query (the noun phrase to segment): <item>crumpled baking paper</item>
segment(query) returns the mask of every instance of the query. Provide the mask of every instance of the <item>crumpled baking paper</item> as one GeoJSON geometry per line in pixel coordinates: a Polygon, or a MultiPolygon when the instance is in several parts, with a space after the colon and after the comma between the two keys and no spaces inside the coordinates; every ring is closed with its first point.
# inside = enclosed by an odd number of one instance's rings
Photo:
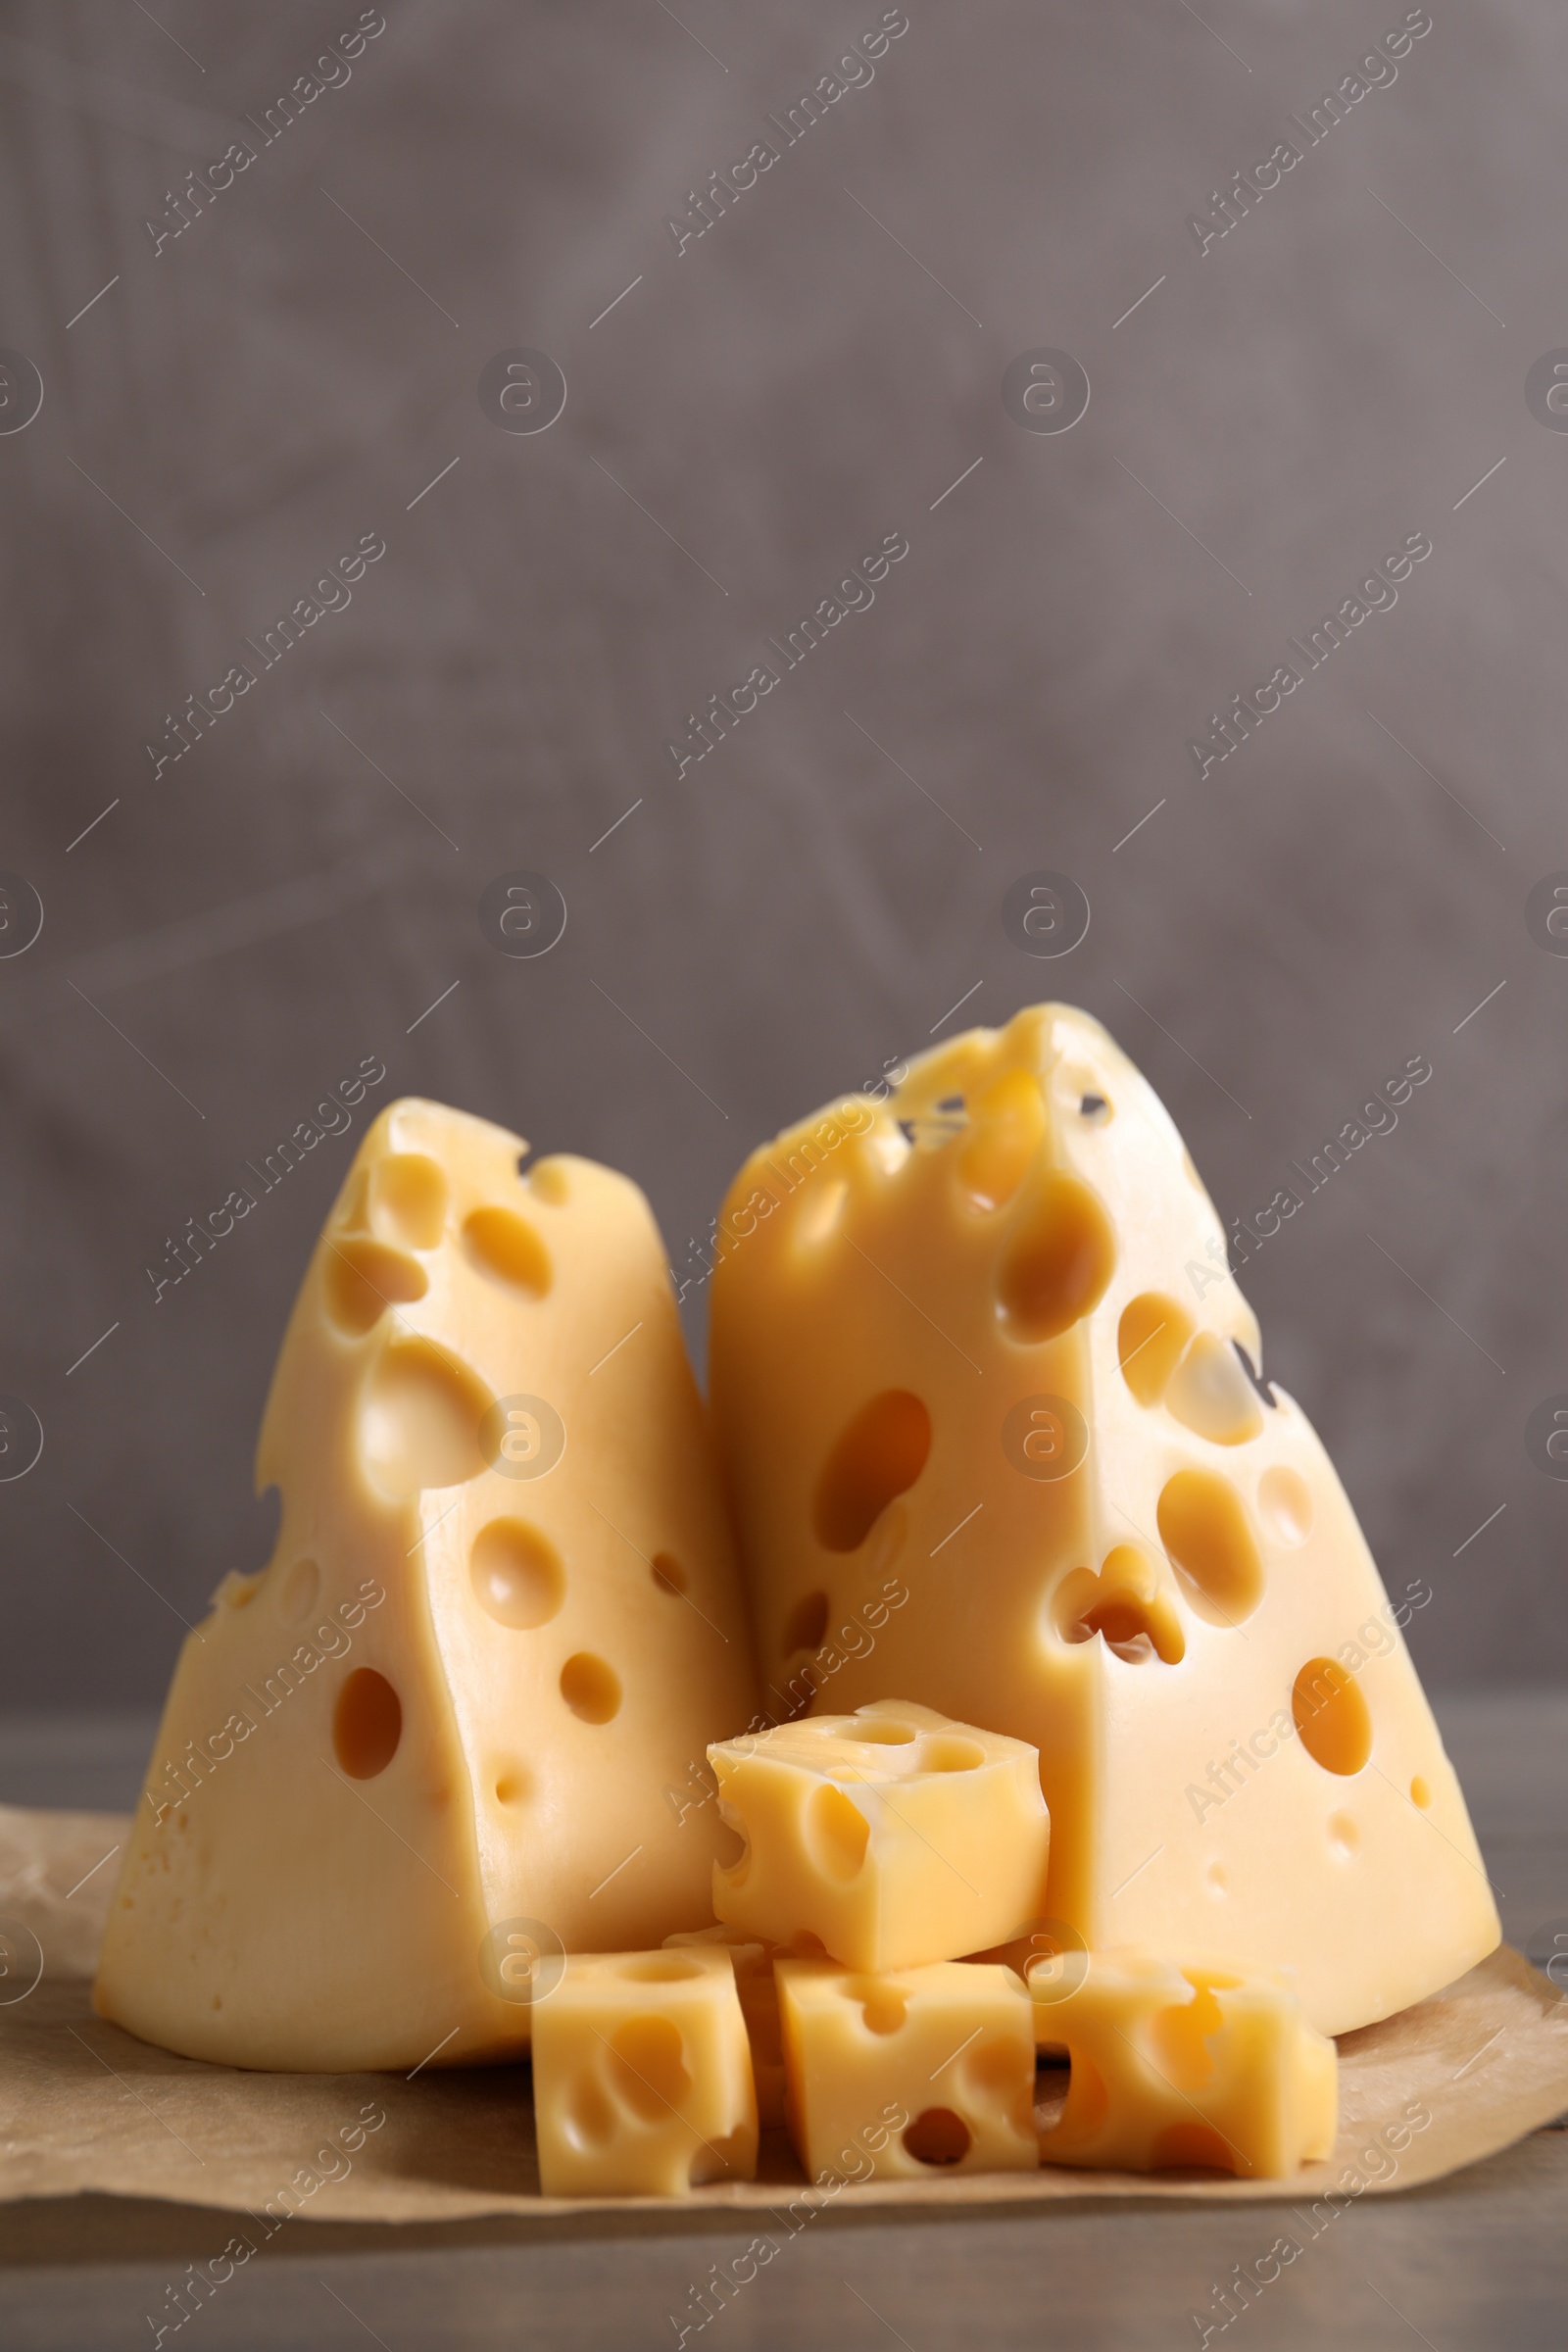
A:
{"type": "Polygon", "coordinates": [[[760,2209],[801,2217],[833,2203],[980,2206],[1064,2199],[1286,2200],[1328,2218],[1353,2200],[1428,2182],[1505,2147],[1568,2110],[1568,1999],[1508,1945],[1429,2000],[1340,2039],[1341,2128],[1333,2158],[1283,2182],[1189,2174],[1137,2176],[1044,2166],[1038,2174],[941,2176],[913,2182],[856,2181],[854,2151],[845,2152],[846,2179],[808,2183],[782,2134],[764,2133],[759,2180],[702,2188],[689,2200],[551,2199],[540,2195],[527,2067],[332,2076],[254,2073],[188,2060],[142,2042],[91,2012],[88,1984],[129,1821],[114,1816],[0,1810],[0,2201],[102,2192],[233,2210],[239,2236],[258,2250],[286,2219],[428,2223],[496,2215],[543,2217],[603,2207],[760,2209]]]}

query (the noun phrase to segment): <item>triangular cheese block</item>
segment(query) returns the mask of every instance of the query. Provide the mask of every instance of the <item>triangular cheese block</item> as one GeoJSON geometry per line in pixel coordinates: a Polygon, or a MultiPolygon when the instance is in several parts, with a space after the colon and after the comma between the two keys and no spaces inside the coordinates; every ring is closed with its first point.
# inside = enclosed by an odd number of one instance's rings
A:
{"type": "Polygon", "coordinates": [[[1341,1484],[1298,1404],[1249,1377],[1260,1360],[1257,1325],[1227,1268],[1222,1227],[1164,1106],[1098,1023],[1054,1004],[926,1054],[889,1101],[842,1100],[755,1154],[732,1186],[718,1229],[710,1356],[712,1407],[734,1504],[769,1706],[842,1713],[889,1691],[1036,1744],[1051,1820],[1050,1914],[1039,1947],[1135,1945],[1179,1961],[1194,1952],[1293,1969],[1307,2017],[1335,2034],[1391,2014],[1462,1973],[1498,1941],[1498,1922],[1462,1797],[1390,1605],[1341,1484]]]}
{"type": "Polygon", "coordinates": [[[519,1139],[479,1119],[412,1099],[390,1106],[368,1133],[314,1255],[283,1343],[261,1433],[257,1484],[281,1490],[281,1533],[267,1570],[226,1580],[181,1653],[111,1915],[94,1996],[100,2013],[185,2055],[263,2068],[343,2070],[474,2062],[527,2041],[531,1984],[561,1951],[647,1947],[708,1917],[717,1817],[704,1764],[707,1743],[744,1729],[754,1703],[749,1637],[702,1405],[685,1357],[660,1234],[635,1185],[582,1158],[549,1157],[521,1174],[519,1139]]]}

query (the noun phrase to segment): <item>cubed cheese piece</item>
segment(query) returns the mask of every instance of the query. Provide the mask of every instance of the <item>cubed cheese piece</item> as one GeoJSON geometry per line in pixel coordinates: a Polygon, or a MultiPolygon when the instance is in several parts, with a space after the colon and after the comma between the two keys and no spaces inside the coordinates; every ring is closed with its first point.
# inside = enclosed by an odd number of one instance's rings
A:
{"type": "Polygon", "coordinates": [[[699,2183],[755,2177],[759,2123],[747,2033],[728,1950],[691,1949],[570,1956],[559,1984],[535,2008],[532,2047],[533,2092],[541,2186],[546,2195],[684,2196],[699,2183]]]}
{"type": "Polygon", "coordinates": [[[1017,1975],[1004,1967],[943,1962],[879,1976],[862,1975],[826,1960],[785,1957],[776,1964],[791,2137],[809,2178],[916,2180],[936,2169],[974,2173],[1036,2169],[1040,2156],[1033,2111],[1035,2049],[1029,1998],[1017,1975]]]}
{"type": "Polygon", "coordinates": [[[1335,2143],[1338,2089],[1336,2045],[1305,2023],[1296,1994],[1283,1977],[1174,1963],[1133,1951],[1090,1954],[1086,1976],[1062,1998],[1054,1976],[1035,2010],[1037,2038],[1066,2048],[1072,2067],[1064,2109],[1041,2136],[1042,2160],[1066,2166],[1139,2171],[1197,2166],[1259,2178],[1289,2178],[1303,2163],[1328,2157],[1335,2143]]]}
{"type": "Polygon", "coordinates": [[[779,1947],[767,1940],[751,1937],[742,1930],[719,1924],[702,1930],[676,1933],[665,1938],[665,1948],[720,1946],[729,1950],[750,2043],[760,2126],[778,2128],[785,2122],[783,2066],[774,1962],[779,1947]]]}
{"type": "Polygon", "coordinates": [[[709,1751],[718,1782],[721,1816],[747,1842],[734,1863],[713,1867],[713,1908],[722,1921],[781,1944],[808,1934],[836,1961],[868,1972],[950,1959],[997,1943],[1042,1906],[1050,1837],[1035,1751],[1019,1741],[901,1702],[883,1700],[849,1714],[816,1717],[716,1744],[709,1751]]]}
{"type": "MultiPolygon", "coordinates": [[[[1163,1105],[1097,1022],[1068,1006],[1047,1004],[920,1057],[886,1101],[842,1100],[757,1152],[734,1183],[716,1232],[710,1388],[752,1596],[761,1674],[787,1703],[842,1710],[889,1690],[1033,1743],[1053,1823],[1047,1915],[1091,1947],[1132,1944],[1176,1960],[1212,1951],[1242,1967],[1293,1967],[1311,2024],[1338,2034],[1402,2009],[1461,1974],[1496,1945],[1500,1928],[1457,1782],[1349,1503],[1302,1410],[1284,1392],[1255,1390],[1242,1353],[1260,1363],[1257,1324],[1227,1265],[1229,1240],[1163,1105]]],[[[1257,1221],[1259,1234],[1278,1233],[1288,1200],[1257,1221]]]]}
{"type": "Polygon", "coordinates": [[[536,1969],[570,1951],[648,1945],[709,1908],[717,1818],[711,1806],[681,1825],[662,1791],[685,1781],[692,1756],[751,1717],[749,1640],[701,1402],[687,1364],[661,1240],[643,1196],[624,1178],[577,1157],[548,1158],[520,1174],[517,1137],[431,1102],[400,1101],[368,1128],[312,1260],[282,1346],[260,1439],[257,1484],[281,1490],[281,1533],[267,1570],[227,1580],[181,1653],[122,1867],[96,1984],[99,2013],[184,2055],[248,2067],[330,2071],[470,2063],[526,2045],[536,1969]]]}

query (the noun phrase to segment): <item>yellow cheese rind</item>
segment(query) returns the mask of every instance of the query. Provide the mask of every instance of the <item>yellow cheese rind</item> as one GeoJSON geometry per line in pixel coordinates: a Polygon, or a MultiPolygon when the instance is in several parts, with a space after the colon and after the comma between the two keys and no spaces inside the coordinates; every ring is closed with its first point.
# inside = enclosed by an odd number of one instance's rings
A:
{"type": "Polygon", "coordinates": [[[762,1680],[791,1702],[842,1712],[888,1690],[1036,1745],[1053,1829],[1047,1916],[1090,1949],[1130,1943],[1173,1959],[1210,1950],[1243,1967],[1292,1967],[1310,2022],[1338,2034],[1406,2007],[1460,1975],[1495,1945],[1501,1929],[1458,1787],[1389,1600],[1333,1468],[1298,1404],[1253,1392],[1235,1347],[1260,1361],[1256,1321],[1227,1268],[1226,1236],[1163,1105],[1099,1024],[1069,1006],[1046,1005],[950,1042],[913,1063],[892,1099],[837,1102],[756,1153],[733,1184],[720,1219],[712,1299],[710,1389],[751,1593],[762,1680]],[[1324,1689],[1323,1661],[1348,1678],[1351,1696],[1300,1710],[1297,1692],[1324,1689]]]}
{"type": "Polygon", "coordinates": [[[791,2138],[810,2180],[921,2179],[939,2171],[978,2173],[1036,2169],[1039,2159],[1033,2109],[1035,2052],[1029,2000],[1019,1978],[1005,1967],[947,1962],[872,1977],[822,1959],[783,1958],[776,1963],[791,2138]]]}
{"type": "Polygon", "coordinates": [[[1066,2100],[1059,2119],[1041,2133],[1041,2161],[1076,2167],[1148,2172],[1195,2165],[1250,2178],[1290,2178],[1302,2164],[1328,2157],[1336,2139],[1338,2093],[1336,2045],[1307,2025],[1286,1980],[1259,1971],[1242,1977],[1216,1965],[1175,1963],[1137,1952],[1096,1952],[1079,1984],[1059,1998],[1054,1982],[1034,2008],[1038,2041],[1066,2049],[1072,2066],[1066,2100]]]}
{"type": "Polygon", "coordinates": [[[756,2177],[758,2115],[747,2034],[728,1950],[666,1950],[570,1956],[559,1984],[535,2006],[532,2050],[534,2112],[542,2193],[559,2196],[619,2195],[685,2196],[702,2183],[756,2177]]]}
{"type": "Polygon", "coordinates": [[[368,1131],[313,1255],[281,1348],[258,1446],[258,1486],[278,1486],[282,1519],[273,1560],[259,1576],[228,1577],[181,1650],[115,1897],[94,1994],[101,2014],[184,2055],[249,2067],[326,2071],[472,2063],[527,2046],[532,1993],[563,1949],[644,1947],[709,1908],[715,1811],[675,1801],[709,1741],[751,1718],[749,1637],[702,1404],[687,1365],[662,1245],[645,1200],[627,1180],[581,1158],[554,1157],[519,1173],[519,1138],[433,1102],[391,1104],[368,1131]]]}
{"type": "Polygon", "coordinates": [[[695,1931],[679,1932],[664,1938],[666,1948],[720,1946],[729,1951],[750,2043],[760,2126],[765,2129],[781,2127],[785,2120],[783,2062],[774,1963],[779,1947],[768,1940],[751,1937],[746,1932],[721,1924],[695,1931]]]}
{"type": "Polygon", "coordinates": [[[735,1863],[713,1865],[713,1909],[728,1925],[783,1944],[803,1936],[814,1936],[829,1956],[858,1970],[875,1971],[952,1959],[995,1943],[1037,1910],[1044,1898],[1050,1831],[1032,1747],[916,1706],[884,1699],[849,1715],[812,1717],[710,1746],[723,1820],[747,1841],[735,1863]]]}

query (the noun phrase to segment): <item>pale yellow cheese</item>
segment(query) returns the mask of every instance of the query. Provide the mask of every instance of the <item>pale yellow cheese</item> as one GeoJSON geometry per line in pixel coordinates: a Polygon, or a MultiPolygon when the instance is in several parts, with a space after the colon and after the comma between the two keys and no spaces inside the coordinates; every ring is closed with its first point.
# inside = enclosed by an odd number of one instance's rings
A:
{"type": "Polygon", "coordinates": [[[1042,2161],[1069,2166],[1145,2171],[1197,2166],[1260,2178],[1285,2178],[1333,2152],[1337,2120],[1337,2054],[1334,2043],[1308,2026],[1286,1979],[1257,1970],[1243,1976],[1220,1967],[1175,1963],[1139,1952],[1090,1954],[1084,1977],[1063,1993],[1054,1972],[1048,1974],[1035,2009],[1037,2039],[1066,2049],[1072,2067],[1064,2108],[1040,2136],[1042,2161]]]}
{"type": "Polygon", "coordinates": [[[1303,1412],[1283,1391],[1259,1397],[1232,1342],[1259,1360],[1257,1324],[1227,1268],[1225,1236],[1167,1112],[1099,1024],[1069,1007],[1045,1005],[928,1053],[889,1102],[842,1101],[756,1153],[732,1186],[718,1229],[712,1293],[711,1394],[766,1682],[789,1702],[842,1711],[890,1689],[1036,1745],[1052,1823],[1049,1915],[1081,1948],[1133,1944],[1169,1958],[1212,1952],[1243,1966],[1293,1966],[1306,2015],[1321,2032],[1345,2032],[1402,2008],[1464,1972],[1498,1941],[1499,1925],[1458,1786],[1351,1508],[1303,1412]],[[862,1640],[859,1607],[892,1573],[907,1599],[862,1640]]]}
{"type": "Polygon", "coordinates": [[[735,1861],[713,1865],[713,1907],[722,1922],[781,1944],[804,1935],[817,1938],[826,1955],[858,1970],[874,1971],[954,1959],[997,1942],[1044,1902],[1050,1832],[1034,1752],[1026,1744],[921,1708],[886,1699],[848,1715],[824,1715],[715,1744],[708,1751],[718,1781],[720,1815],[745,1842],[735,1861]]]}
{"type": "Polygon", "coordinates": [[[745,1931],[719,1924],[700,1930],[675,1933],[664,1939],[665,1948],[719,1946],[729,1950],[750,2044],[760,2126],[775,2129],[785,2122],[783,2063],[774,1963],[781,1947],[766,1939],[750,1937],[745,1931]]]}
{"type": "Polygon", "coordinates": [[[791,2137],[810,2179],[918,2179],[935,2170],[977,2173],[1035,2169],[1040,2159],[1034,2116],[1035,2050],[1029,1998],[1018,1976],[1004,1967],[943,1962],[872,1977],[825,1960],[784,1957],[776,1963],[791,2137]]]}
{"type": "Polygon", "coordinates": [[[471,2063],[526,2044],[531,2006],[562,1951],[648,1945],[708,1909],[717,1825],[712,1807],[677,1819],[662,1794],[711,1739],[744,1726],[753,1709],[749,1640],[702,1406],[689,1372],[657,1226],[633,1184],[581,1158],[555,1157],[518,1172],[524,1146],[505,1130],[428,1102],[400,1101],[368,1130],[314,1255],[285,1337],[260,1438],[257,1484],[281,1489],[281,1526],[271,1565],[254,1577],[229,1577],[181,1652],[113,1906],[94,1997],[101,2014],[187,2055],[255,2067],[332,2070],[471,2063]]]}
{"type": "Polygon", "coordinates": [[[759,2123],[747,2034],[728,1950],[710,1948],[570,1956],[559,1984],[535,2007],[532,2049],[533,2095],[541,2188],[546,2195],[681,2196],[703,2183],[755,2177],[759,2123]]]}

